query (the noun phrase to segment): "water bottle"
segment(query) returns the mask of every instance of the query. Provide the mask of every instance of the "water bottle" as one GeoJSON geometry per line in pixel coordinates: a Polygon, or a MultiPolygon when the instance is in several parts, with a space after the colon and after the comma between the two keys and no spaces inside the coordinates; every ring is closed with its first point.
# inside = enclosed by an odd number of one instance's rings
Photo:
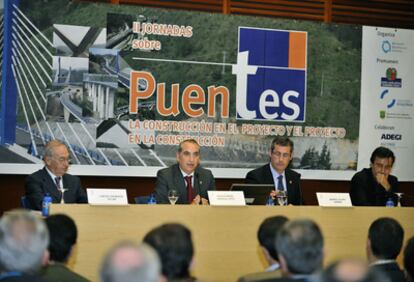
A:
{"type": "Polygon", "coordinates": [[[43,198],[42,205],[42,216],[46,217],[49,216],[50,208],[50,204],[52,203],[52,199],[49,193],[46,193],[43,198]]]}
{"type": "Polygon", "coordinates": [[[394,202],[390,196],[386,202],[385,206],[388,207],[394,207],[394,205],[395,207],[394,202]]]}
{"type": "Polygon", "coordinates": [[[272,197],[272,196],[269,195],[269,196],[266,203],[267,206],[274,206],[275,204],[274,205],[274,201],[272,197]]]}
{"type": "Polygon", "coordinates": [[[157,203],[156,200],[155,195],[153,194],[151,194],[148,200],[147,204],[152,205],[157,203]]]}

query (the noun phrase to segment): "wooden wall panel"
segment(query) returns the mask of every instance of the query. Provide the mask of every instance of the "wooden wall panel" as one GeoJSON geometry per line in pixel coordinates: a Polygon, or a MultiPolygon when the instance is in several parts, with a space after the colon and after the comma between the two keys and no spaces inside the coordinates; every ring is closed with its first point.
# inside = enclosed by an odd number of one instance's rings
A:
{"type": "Polygon", "coordinates": [[[368,1],[354,0],[244,0],[177,0],[177,1],[165,0],[77,0],[88,2],[103,2],[117,4],[124,4],[141,5],[150,7],[171,8],[231,14],[256,15],[262,16],[331,22],[384,26],[389,27],[414,28],[414,1],[410,0],[372,0],[368,1]]]}
{"type": "Polygon", "coordinates": [[[222,13],[223,9],[223,0],[181,0],[173,1],[151,0],[119,0],[119,4],[129,4],[147,6],[151,7],[168,8],[181,9],[201,11],[222,13]]]}
{"type": "Polygon", "coordinates": [[[283,0],[263,0],[259,1],[243,0],[231,1],[231,5],[230,12],[236,14],[241,14],[258,15],[278,17],[313,20],[322,21],[324,20],[324,0],[293,1],[283,0]]]}
{"type": "Polygon", "coordinates": [[[350,23],[368,25],[374,25],[392,27],[399,27],[414,28],[414,1],[396,0],[358,1],[360,0],[333,0],[332,9],[332,21],[337,22],[350,23]]]}

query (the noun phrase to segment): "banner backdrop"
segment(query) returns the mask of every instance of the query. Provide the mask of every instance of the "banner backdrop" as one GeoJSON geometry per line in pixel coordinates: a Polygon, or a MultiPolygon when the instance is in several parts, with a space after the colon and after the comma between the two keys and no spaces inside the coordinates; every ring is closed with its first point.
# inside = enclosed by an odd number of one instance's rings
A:
{"type": "Polygon", "coordinates": [[[5,173],[30,173],[40,166],[44,143],[55,137],[66,142],[70,149],[72,160],[71,174],[155,176],[156,171],[175,162],[175,154],[179,141],[194,137],[202,147],[202,164],[212,169],[215,177],[244,177],[247,171],[268,161],[269,146],[274,136],[289,136],[295,143],[294,157],[291,166],[301,172],[304,178],[331,179],[348,179],[355,172],[358,154],[362,27],[354,25],[342,25],[258,17],[224,15],[173,10],[153,9],[134,6],[82,3],[63,0],[48,1],[46,6],[41,0],[21,0],[19,4],[9,8],[15,17],[11,31],[12,44],[10,50],[13,76],[16,82],[16,93],[2,91],[2,104],[6,95],[16,95],[19,102],[6,106],[15,107],[16,121],[11,128],[7,117],[1,120],[3,128],[8,128],[2,137],[1,171],[5,173]],[[15,142],[3,142],[9,137],[15,142]]]}
{"type": "Polygon", "coordinates": [[[363,27],[363,35],[361,107],[363,118],[361,118],[358,168],[367,167],[370,162],[370,153],[378,146],[386,146],[392,150],[396,156],[394,172],[400,180],[413,180],[413,170],[411,162],[414,158],[414,142],[413,127],[414,109],[413,105],[414,101],[414,30],[409,30],[372,27],[363,27]]]}

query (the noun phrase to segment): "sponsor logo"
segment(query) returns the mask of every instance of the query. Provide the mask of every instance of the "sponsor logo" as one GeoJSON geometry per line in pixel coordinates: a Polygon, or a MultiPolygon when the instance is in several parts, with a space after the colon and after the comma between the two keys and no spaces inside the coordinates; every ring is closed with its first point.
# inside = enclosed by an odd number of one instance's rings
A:
{"type": "Polygon", "coordinates": [[[236,65],[233,65],[233,72],[236,76],[236,100],[237,119],[250,120],[295,121],[300,122],[305,121],[306,81],[307,46],[307,32],[251,28],[239,27],[239,47],[236,65]]]}
{"type": "Polygon", "coordinates": [[[381,136],[381,140],[398,140],[398,141],[402,140],[402,135],[400,134],[389,134],[383,133],[381,136]]]}
{"type": "Polygon", "coordinates": [[[388,53],[392,51],[392,44],[389,42],[391,41],[385,40],[383,42],[382,40],[381,48],[384,53],[388,53]]]}
{"type": "MultiPolygon", "coordinates": [[[[392,99],[394,98],[390,99],[386,106],[389,109],[395,106],[396,102],[396,99],[392,99]]],[[[385,99],[385,95],[386,97],[388,93],[389,95],[389,91],[390,90],[386,89],[382,91],[380,95],[380,99],[383,100],[385,99]]]]}
{"type": "Polygon", "coordinates": [[[401,78],[397,78],[397,72],[396,68],[387,68],[386,72],[386,76],[381,78],[381,86],[384,87],[392,87],[401,88],[402,84],[402,80],[401,78]]]}

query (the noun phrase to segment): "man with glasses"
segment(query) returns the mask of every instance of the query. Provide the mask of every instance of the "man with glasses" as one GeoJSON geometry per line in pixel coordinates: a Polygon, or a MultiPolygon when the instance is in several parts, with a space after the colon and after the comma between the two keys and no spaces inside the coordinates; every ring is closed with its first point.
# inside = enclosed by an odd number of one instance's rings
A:
{"type": "Polygon", "coordinates": [[[351,185],[350,194],[353,205],[358,206],[385,206],[386,202],[390,199],[394,202],[395,206],[398,201],[398,196],[394,193],[398,192],[398,178],[390,174],[395,160],[394,154],[390,149],[383,147],[378,147],[373,152],[370,159],[370,168],[365,168],[354,175],[351,181],[351,185]]]}
{"type": "Polygon", "coordinates": [[[155,194],[157,203],[165,204],[169,204],[168,195],[169,191],[174,190],[178,193],[178,197],[177,204],[208,204],[208,199],[207,190],[215,190],[215,180],[210,170],[202,168],[200,165],[200,147],[196,140],[192,139],[188,139],[180,142],[176,155],[177,163],[167,168],[159,170],[157,174],[157,178],[155,190],[155,194]]]}
{"type": "Polygon", "coordinates": [[[85,191],[82,189],[79,177],[66,173],[69,167],[70,157],[68,150],[65,144],[57,140],[52,140],[45,145],[44,156],[43,160],[45,165],[44,168],[28,176],[25,181],[26,196],[31,208],[37,210],[41,210],[43,197],[47,192],[51,197],[53,203],[87,203],[87,197],[85,191]]]}
{"type": "Polygon", "coordinates": [[[303,203],[300,185],[300,174],[288,168],[288,166],[293,157],[294,144],[288,137],[276,137],[272,142],[269,154],[270,162],[263,166],[249,172],[246,176],[246,182],[253,184],[271,184],[275,185],[275,190],[272,190],[270,194],[273,199],[275,199],[280,191],[287,193],[287,204],[300,205],[303,203]]]}

